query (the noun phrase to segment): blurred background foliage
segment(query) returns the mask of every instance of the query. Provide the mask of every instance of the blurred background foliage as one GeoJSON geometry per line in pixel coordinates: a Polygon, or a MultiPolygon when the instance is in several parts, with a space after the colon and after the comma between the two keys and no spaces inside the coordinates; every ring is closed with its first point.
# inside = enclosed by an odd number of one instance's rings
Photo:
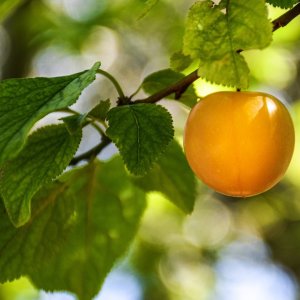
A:
{"type": "MultiPolygon", "coordinates": [[[[203,300],[269,300],[300,300],[299,286],[300,282],[300,58],[300,16],[286,27],[275,32],[271,46],[262,51],[254,50],[243,53],[250,67],[252,76],[250,90],[266,91],[278,97],[289,106],[296,128],[296,149],[292,163],[284,180],[269,192],[249,199],[235,199],[219,195],[199,183],[197,200],[194,212],[188,216],[184,215],[159,194],[151,193],[148,198],[148,208],[145,214],[137,237],[127,256],[116,266],[107,279],[101,292],[95,299],[102,300],[203,300]]],[[[102,61],[102,68],[114,74],[119,80],[127,94],[134,92],[145,76],[152,72],[169,67],[169,56],[181,48],[185,19],[191,0],[112,0],[3,0],[0,4],[0,75],[2,79],[16,77],[41,76],[57,76],[87,69],[96,61],[102,61]]],[[[50,299],[74,299],[71,295],[61,293],[49,294],[35,290],[26,278],[0,286],[0,300],[50,299]]],[[[86,111],[101,99],[115,100],[117,96],[107,79],[99,78],[83,95],[74,108],[86,111]]],[[[188,112],[187,108],[177,102],[165,100],[161,102],[173,113],[177,138],[181,142],[184,125],[188,112]]],[[[194,85],[199,97],[224,88],[212,85],[200,79],[194,85]]],[[[79,151],[83,151],[93,146],[94,133],[88,130],[79,151]]],[[[269,6],[270,21],[285,11],[269,6]]],[[[115,147],[109,147],[99,158],[106,159],[115,153],[115,147]]],[[[55,117],[43,121],[54,121],[55,117]]]]}

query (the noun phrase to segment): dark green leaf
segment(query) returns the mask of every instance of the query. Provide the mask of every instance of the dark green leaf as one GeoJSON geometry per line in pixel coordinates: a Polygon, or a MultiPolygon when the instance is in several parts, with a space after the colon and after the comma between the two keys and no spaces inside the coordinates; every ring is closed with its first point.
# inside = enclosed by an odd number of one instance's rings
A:
{"type": "Polygon", "coordinates": [[[267,2],[272,5],[276,7],[286,8],[290,8],[294,5],[300,1],[298,0],[268,0],[265,2],[267,2]]]}
{"type": "Polygon", "coordinates": [[[49,113],[69,106],[77,100],[83,90],[95,79],[95,74],[101,63],[96,63],[91,70],[63,77],[49,78],[38,78],[16,79],[11,79],[0,82],[0,165],[5,161],[17,155],[25,143],[28,134],[33,125],[40,119],[49,113]]]}
{"type": "MultiPolygon", "coordinates": [[[[144,91],[149,94],[153,94],[171,85],[184,78],[183,74],[176,72],[170,69],[166,69],[151,74],[146,77],[143,82],[142,86],[144,91]]],[[[180,102],[184,103],[190,107],[192,107],[196,104],[197,100],[197,96],[192,86],[189,86],[185,92],[184,90],[180,97],[180,102]]],[[[167,97],[167,98],[171,99],[175,99],[175,95],[173,94],[167,97]]]]}
{"type": "Polygon", "coordinates": [[[51,258],[56,253],[63,243],[67,235],[70,233],[74,211],[74,204],[72,196],[67,193],[67,185],[60,183],[53,183],[48,187],[40,191],[32,200],[32,220],[22,227],[17,229],[11,224],[1,199],[0,202],[0,282],[16,279],[22,275],[30,273],[40,265],[51,258]]]}
{"type": "Polygon", "coordinates": [[[196,182],[195,177],[188,164],[182,149],[179,144],[174,141],[167,147],[166,151],[164,154],[155,165],[154,167],[146,176],[134,179],[135,183],[146,191],[158,191],[163,193],[172,202],[186,213],[191,213],[194,206],[196,195],[196,182]]]}
{"type": "Polygon", "coordinates": [[[107,117],[109,122],[109,127],[107,130],[107,134],[117,146],[129,171],[136,175],[143,175],[148,172],[160,155],[166,148],[169,143],[172,139],[174,132],[172,124],[172,118],[169,112],[162,106],[153,104],[136,104],[117,107],[110,110],[107,117]]]}
{"type": "Polygon", "coordinates": [[[102,101],[87,114],[95,118],[100,120],[101,121],[105,121],[106,117],[107,114],[110,108],[111,104],[109,99],[102,101]]]}
{"type": "Polygon", "coordinates": [[[78,115],[73,115],[61,118],[60,120],[62,120],[65,124],[67,129],[71,135],[75,134],[79,131],[81,131],[82,127],[85,123],[87,115],[88,114],[80,114],[78,115]]]}
{"type": "Polygon", "coordinates": [[[61,174],[68,165],[75,153],[79,145],[81,138],[81,131],[77,131],[76,135],[70,135],[64,125],[53,125],[44,127],[35,132],[29,137],[28,142],[24,148],[17,157],[3,165],[0,187],[5,206],[12,221],[15,226],[21,226],[29,220],[31,207],[31,199],[36,192],[44,185],[61,174]]]}
{"type": "Polygon", "coordinates": [[[71,235],[67,238],[64,248],[51,260],[40,266],[40,270],[31,274],[34,283],[40,288],[51,291],[58,290],[67,290],[76,294],[80,300],[90,300],[98,291],[106,276],[118,258],[124,254],[136,232],[142,214],[145,207],[145,196],[142,191],[133,186],[125,170],[121,158],[117,157],[109,162],[92,164],[64,175],[61,180],[70,183],[76,200],[77,208],[74,217],[74,228],[71,235]]]}
{"type": "Polygon", "coordinates": [[[184,70],[188,67],[189,67],[192,62],[192,60],[190,57],[183,54],[181,50],[180,52],[176,52],[171,56],[170,63],[171,68],[176,71],[180,72],[184,70]]]}
{"type": "Polygon", "coordinates": [[[188,17],[184,40],[183,53],[194,59],[200,60],[198,75],[210,81],[228,86],[233,86],[241,88],[247,88],[248,84],[248,77],[249,69],[243,57],[239,52],[240,50],[257,49],[262,49],[270,44],[272,37],[272,26],[268,19],[266,6],[264,0],[251,0],[247,1],[233,0],[222,0],[220,5],[213,5],[210,0],[196,2],[191,8],[188,17]]]}

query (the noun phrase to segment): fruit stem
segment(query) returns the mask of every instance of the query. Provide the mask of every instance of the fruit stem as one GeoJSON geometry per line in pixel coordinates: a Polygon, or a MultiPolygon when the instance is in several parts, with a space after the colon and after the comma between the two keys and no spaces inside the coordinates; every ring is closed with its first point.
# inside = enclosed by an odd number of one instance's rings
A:
{"type": "MultiPolygon", "coordinates": [[[[198,74],[198,70],[196,70],[191,73],[182,79],[170,86],[165,88],[150,96],[144,99],[140,99],[133,102],[134,103],[155,103],[169,95],[175,93],[175,99],[179,99],[182,93],[195,81],[199,78],[198,74]]],[[[300,3],[299,3],[276,19],[272,21],[273,28],[273,32],[280,28],[285,26],[289,23],[300,14],[300,3]]],[[[239,49],[238,52],[239,53],[243,51],[242,49],[239,49]]]]}

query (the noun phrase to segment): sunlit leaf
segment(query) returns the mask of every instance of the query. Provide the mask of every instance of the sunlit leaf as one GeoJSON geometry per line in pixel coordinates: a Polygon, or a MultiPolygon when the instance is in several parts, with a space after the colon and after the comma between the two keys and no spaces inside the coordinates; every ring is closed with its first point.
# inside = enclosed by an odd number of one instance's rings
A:
{"type": "Polygon", "coordinates": [[[164,152],[167,146],[172,139],[174,132],[172,124],[172,118],[169,112],[162,106],[153,104],[136,104],[117,107],[114,108],[109,111],[107,118],[109,122],[109,127],[107,130],[107,134],[117,146],[129,171],[136,175],[142,175],[148,172],[158,158],[160,154],[164,152]]]}
{"type": "Polygon", "coordinates": [[[220,5],[213,5],[210,0],[196,2],[191,8],[188,17],[186,30],[184,38],[184,44],[183,51],[185,55],[189,55],[194,59],[200,59],[198,74],[210,81],[219,84],[241,88],[247,88],[248,84],[248,77],[249,69],[244,59],[240,53],[241,50],[256,49],[262,49],[270,44],[272,36],[272,26],[268,19],[266,6],[264,0],[251,0],[247,1],[233,0],[225,0],[221,1],[220,5]]]}
{"type": "Polygon", "coordinates": [[[294,5],[300,1],[298,0],[268,0],[265,2],[267,2],[272,5],[275,6],[277,6],[283,8],[289,8],[293,6],[294,5]]]}

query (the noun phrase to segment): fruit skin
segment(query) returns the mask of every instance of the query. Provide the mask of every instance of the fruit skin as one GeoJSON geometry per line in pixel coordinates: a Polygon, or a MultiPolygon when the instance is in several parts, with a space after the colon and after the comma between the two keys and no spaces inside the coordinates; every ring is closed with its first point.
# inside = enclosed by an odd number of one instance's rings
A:
{"type": "Polygon", "coordinates": [[[226,195],[240,197],[249,197],[266,191],[275,185],[283,176],[287,169],[293,154],[295,139],[294,126],[288,110],[278,99],[265,93],[257,92],[219,92],[208,95],[198,102],[191,111],[186,123],[184,137],[184,147],[186,156],[191,168],[201,180],[216,191],[226,195]]]}

